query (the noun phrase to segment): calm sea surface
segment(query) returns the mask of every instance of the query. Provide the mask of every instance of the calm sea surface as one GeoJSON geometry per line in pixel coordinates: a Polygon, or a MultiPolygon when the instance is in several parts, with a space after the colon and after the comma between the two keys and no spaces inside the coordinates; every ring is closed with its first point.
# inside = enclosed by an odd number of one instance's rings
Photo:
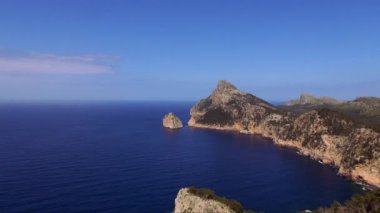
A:
{"type": "Polygon", "coordinates": [[[192,186],[212,188],[217,194],[236,199],[249,209],[268,212],[293,212],[303,209],[312,209],[322,205],[327,205],[335,200],[342,201],[347,199],[354,193],[360,191],[360,187],[342,177],[336,175],[336,170],[302,156],[297,155],[295,151],[273,145],[270,140],[254,136],[185,127],[177,131],[170,131],[163,128],[161,122],[165,113],[172,111],[178,115],[186,122],[189,118],[189,109],[193,103],[157,103],[152,102],[128,103],[113,103],[53,104],[0,104],[0,212],[169,212],[173,211],[175,195],[181,187],[192,186]]]}

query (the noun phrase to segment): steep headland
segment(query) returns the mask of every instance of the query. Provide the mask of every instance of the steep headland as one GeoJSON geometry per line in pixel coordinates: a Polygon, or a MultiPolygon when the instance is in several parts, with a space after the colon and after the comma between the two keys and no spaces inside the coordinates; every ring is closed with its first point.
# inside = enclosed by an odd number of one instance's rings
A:
{"type": "Polygon", "coordinates": [[[183,125],[180,119],[175,115],[171,112],[167,114],[166,114],[163,119],[163,126],[167,128],[175,129],[182,128],[183,126],[183,125]]]}
{"type": "Polygon", "coordinates": [[[309,156],[324,163],[333,165],[339,168],[339,173],[367,183],[376,186],[380,187],[380,135],[377,130],[354,120],[344,114],[325,108],[312,109],[301,113],[276,107],[263,100],[251,94],[242,92],[229,82],[225,81],[219,81],[218,85],[209,97],[203,99],[192,108],[190,113],[191,115],[188,125],[193,127],[240,131],[240,132],[250,134],[259,134],[273,139],[274,143],[285,146],[293,147],[299,150],[301,154],[309,156]]]}

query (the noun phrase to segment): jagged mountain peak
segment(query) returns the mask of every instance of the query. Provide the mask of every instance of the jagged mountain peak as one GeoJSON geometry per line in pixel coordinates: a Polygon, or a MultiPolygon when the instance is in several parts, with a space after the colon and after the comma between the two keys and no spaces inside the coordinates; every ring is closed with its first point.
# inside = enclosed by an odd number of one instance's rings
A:
{"type": "Polygon", "coordinates": [[[216,91],[221,92],[231,91],[234,90],[238,90],[236,86],[235,86],[231,83],[225,80],[219,80],[216,88],[216,91]]]}
{"type": "MultiPolygon", "coordinates": [[[[219,105],[221,104],[225,105],[243,103],[247,103],[255,105],[259,105],[264,107],[268,107],[272,109],[274,109],[271,104],[270,104],[262,99],[255,96],[251,94],[244,92],[240,90],[235,86],[231,83],[225,80],[220,80],[211,95],[211,96],[208,97],[208,101],[209,101],[215,105],[219,105]]],[[[237,106],[240,107],[242,106],[237,106]]]]}

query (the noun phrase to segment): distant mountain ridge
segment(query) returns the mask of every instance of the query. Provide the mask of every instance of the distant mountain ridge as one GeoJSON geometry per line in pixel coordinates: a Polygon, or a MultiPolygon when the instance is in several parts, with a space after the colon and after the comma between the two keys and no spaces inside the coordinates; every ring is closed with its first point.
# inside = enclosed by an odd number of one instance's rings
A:
{"type": "Polygon", "coordinates": [[[341,103],[341,102],[333,98],[325,96],[323,97],[317,97],[310,94],[304,93],[302,93],[299,98],[300,99],[291,100],[285,103],[284,105],[288,106],[299,105],[318,105],[337,104],[341,103]]]}
{"type": "MultiPolygon", "coordinates": [[[[363,180],[372,185],[380,187],[380,135],[379,131],[349,117],[345,114],[328,108],[303,109],[302,112],[283,107],[276,107],[261,99],[253,95],[242,92],[229,82],[220,80],[217,86],[210,96],[199,101],[191,110],[191,117],[187,125],[194,127],[237,131],[248,134],[259,134],[273,139],[276,144],[291,147],[298,149],[300,154],[306,155],[327,164],[331,164],[339,168],[339,173],[346,175],[359,180],[363,180]]],[[[378,101],[370,99],[363,98],[353,103],[360,105],[365,101],[367,105],[371,106],[372,101],[376,103],[378,101]]],[[[373,109],[369,107],[371,110],[379,110],[376,104],[373,109]]],[[[310,101],[307,96],[306,101],[310,101]]]]}
{"type": "Polygon", "coordinates": [[[379,111],[380,103],[380,98],[374,97],[359,97],[353,100],[349,101],[340,101],[331,97],[325,96],[321,97],[317,97],[310,94],[302,93],[298,99],[291,100],[283,104],[283,106],[295,106],[301,108],[303,107],[309,109],[314,107],[325,106],[333,106],[337,109],[341,109],[354,110],[359,111],[363,115],[380,115],[380,109],[379,111]]]}
{"type": "Polygon", "coordinates": [[[349,101],[339,101],[333,98],[329,97],[317,97],[310,95],[305,94],[301,94],[299,99],[290,101],[278,107],[286,110],[290,110],[300,112],[304,112],[309,111],[314,109],[318,109],[325,108],[340,112],[366,124],[373,127],[378,130],[380,130],[380,98],[374,97],[359,97],[353,100],[349,101]]]}

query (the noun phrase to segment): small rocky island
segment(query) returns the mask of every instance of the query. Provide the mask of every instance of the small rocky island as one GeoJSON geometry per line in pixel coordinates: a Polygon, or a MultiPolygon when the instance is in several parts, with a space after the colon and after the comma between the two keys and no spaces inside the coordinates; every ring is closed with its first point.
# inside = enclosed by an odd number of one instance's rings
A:
{"type": "Polygon", "coordinates": [[[174,129],[182,128],[183,126],[183,125],[180,119],[175,115],[171,112],[170,112],[164,116],[163,121],[163,126],[167,128],[174,129]]]}
{"type": "MultiPolygon", "coordinates": [[[[339,168],[339,173],[350,177],[361,182],[363,181],[374,186],[380,187],[380,136],[379,129],[372,125],[368,125],[334,109],[326,108],[315,108],[307,110],[298,111],[276,107],[265,101],[253,95],[238,90],[235,86],[228,82],[223,80],[218,83],[216,88],[209,97],[203,99],[192,108],[190,113],[191,115],[188,125],[192,127],[217,129],[238,131],[248,134],[258,134],[272,139],[275,144],[296,148],[300,154],[306,155],[321,162],[335,166],[339,168]]],[[[380,109],[375,107],[375,111],[380,109]]]]}

